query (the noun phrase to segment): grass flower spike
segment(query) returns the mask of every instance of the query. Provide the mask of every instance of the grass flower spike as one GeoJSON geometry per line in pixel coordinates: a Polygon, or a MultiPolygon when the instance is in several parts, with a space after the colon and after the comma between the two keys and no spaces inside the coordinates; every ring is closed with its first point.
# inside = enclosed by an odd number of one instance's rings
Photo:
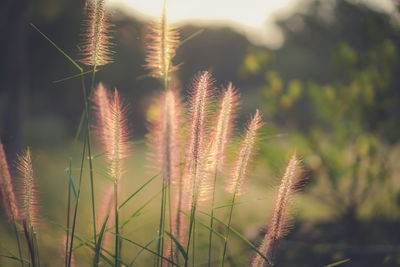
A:
{"type": "MultiPolygon", "coordinates": [[[[212,91],[211,88],[213,81],[210,74],[207,72],[202,72],[195,81],[194,84],[194,89],[191,100],[191,123],[187,147],[185,165],[185,184],[189,187],[184,192],[192,192],[189,194],[193,199],[197,199],[202,179],[204,175],[203,171],[205,154],[205,141],[207,133],[207,121],[209,114],[208,108],[211,100],[212,91]]],[[[187,201],[188,206],[192,205],[191,200],[187,201]]]]}
{"type": "Polygon", "coordinates": [[[233,209],[237,195],[240,195],[243,191],[243,186],[247,176],[247,172],[250,161],[254,152],[255,146],[256,141],[259,129],[263,124],[261,120],[261,115],[258,109],[255,114],[251,120],[247,128],[245,137],[242,142],[239,152],[238,158],[236,162],[233,170],[232,177],[231,181],[227,188],[228,192],[232,193],[232,198],[228,222],[228,228],[226,236],[224,243],[224,247],[222,257],[222,262],[221,266],[224,266],[224,262],[227,248],[228,240],[230,232],[230,228],[233,211],[233,209]]]}
{"type": "Polygon", "coordinates": [[[118,191],[122,174],[122,169],[123,162],[129,154],[129,149],[128,140],[129,136],[127,126],[125,111],[120,101],[118,92],[115,88],[113,98],[108,97],[108,94],[104,92],[104,88],[101,84],[96,88],[95,93],[94,102],[100,128],[97,128],[99,131],[100,140],[106,152],[106,159],[109,164],[109,176],[114,182],[114,217],[116,233],[115,238],[115,259],[115,266],[120,266],[119,231],[118,226],[119,222],[118,218],[119,214],[118,191]]]}
{"type": "Polygon", "coordinates": [[[22,177],[22,186],[19,198],[21,202],[22,206],[22,212],[21,217],[26,218],[30,228],[31,226],[36,234],[39,225],[38,204],[39,205],[37,188],[34,176],[30,148],[28,147],[22,156],[18,156],[18,169],[22,177]]]}
{"type": "Polygon", "coordinates": [[[223,165],[225,148],[228,143],[233,131],[233,123],[235,116],[236,109],[238,105],[238,96],[236,91],[230,82],[227,88],[223,95],[219,108],[219,110],[215,125],[214,134],[212,139],[211,148],[209,153],[210,157],[208,158],[209,162],[208,171],[213,174],[214,172],[223,165]]]}
{"type": "MultiPolygon", "coordinates": [[[[271,220],[270,225],[266,234],[258,250],[267,257],[268,257],[276,240],[280,239],[286,234],[288,225],[287,212],[286,212],[290,199],[291,195],[295,192],[295,185],[297,181],[298,175],[297,171],[299,163],[299,161],[296,157],[295,153],[291,158],[287,166],[280,185],[277,198],[275,203],[275,207],[272,216],[271,220]]],[[[263,258],[257,253],[254,258],[252,263],[252,267],[262,267],[265,263],[263,258]]]]}
{"type": "Polygon", "coordinates": [[[111,48],[112,46],[110,32],[110,25],[105,7],[105,0],[88,0],[87,5],[85,9],[87,13],[87,19],[84,23],[84,32],[82,33],[84,40],[81,46],[81,52],[82,58],[80,61],[86,65],[93,66],[100,66],[108,64],[112,62],[112,58],[111,55],[113,52],[111,48]]]}
{"type": "Polygon", "coordinates": [[[101,143],[106,152],[106,160],[110,163],[109,172],[110,177],[115,180],[119,180],[122,174],[122,164],[128,155],[129,151],[128,139],[129,137],[126,118],[125,111],[121,104],[118,92],[115,88],[114,97],[110,98],[109,94],[102,84],[99,84],[94,93],[94,107],[97,117],[97,124],[96,128],[101,143]]]}
{"type": "Polygon", "coordinates": [[[254,148],[257,136],[257,131],[263,124],[261,120],[261,116],[259,111],[257,110],[254,116],[248,126],[246,132],[246,134],[239,151],[239,155],[234,168],[231,181],[227,187],[228,191],[234,194],[240,194],[243,192],[243,188],[244,182],[247,176],[248,166],[254,151],[254,148]]]}
{"type": "MultiPolygon", "coordinates": [[[[205,144],[207,132],[207,120],[209,116],[209,106],[211,99],[212,91],[211,87],[213,82],[211,75],[207,71],[203,72],[195,79],[191,99],[191,119],[190,117],[191,123],[189,134],[186,155],[183,188],[182,210],[186,211],[190,210],[190,218],[187,248],[186,253],[188,253],[194,219],[197,203],[199,197],[204,175],[205,144]]],[[[180,223],[181,227],[185,227],[183,223],[180,223]]],[[[185,262],[185,266],[187,266],[187,262],[185,262]]],[[[182,228],[181,233],[184,232],[182,228]]]]}
{"type": "Polygon", "coordinates": [[[176,67],[173,67],[171,61],[175,54],[175,50],[179,42],[179,35],[177,30],[169,24],[167,19],[166,12],[166,1],[164,1],[163,9],[161,18],[160,22],[151,26],[149,30],[150,31],[147,37],[149,41],[146,46],[147,48],[146,64],[145,67],[150,70],[152,76],[157,77],[164,79],[167,77],[168,73],[176,69],[176,67]]]}
{"type": "MultiPolygon", "coordinates": [[[[212,182],[211,186],[212,196],[210,227],[210,229],[213,229],[214,218],[215,190],[217,179],[217,172],[223,163],[224,161],[224,155],[225,149],[233,130],[233,122],[238,102],[237,103],[238,96],[234,87],[230,83],[223,95],[219,108],[218,116],[216,118],[214,133],[212,139],[208,158],[207,171],[206,169],[208,178],[206,182],[212,182]]],[[[213,232],[210,230],[209,239],[209,256],[208,266],[211,266],[212,248],[212,240],[213,232]]],[[[210,190],[204,190],[205,195],[200,198],[206,199],[209,194],[205,194],[210,190]]]]}
{"type": "Polygon", "coordinates": [[[7,161],[6,156],[2,142],[0,140],[0,188],[2,196],[3,204],[4,209],[9,220],[10,221],[14,221],[19,218],[19,212],[17,203],[12,183],[9,168],[7,161]]]}
{"type": "Polygon", "coordinates": [[[160,107],[159,111],[156,116],[149,118],[150,124],[148,137],[149,141],[149,146],[153,149],[150,158],[155,160],[157,169],[162,171],[163,180],[164,178],[170,183],[177,185],[179,182],[180,146],[182,140],[180,131],[182,126],[181,121],[182,120],[181,116],[182,109],[179,97],[174,90],[168,90],[165,92],[161,93],[161,98],[156,103],[158,107],[160,107]]]}

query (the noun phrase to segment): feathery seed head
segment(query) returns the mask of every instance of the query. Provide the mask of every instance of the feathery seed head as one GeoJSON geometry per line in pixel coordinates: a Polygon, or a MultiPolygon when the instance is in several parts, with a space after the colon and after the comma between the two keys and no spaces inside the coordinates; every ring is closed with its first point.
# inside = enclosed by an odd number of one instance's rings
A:
{"type": "Polygon", "coordinates": [[[221,100],[217,117],[216,117],[213,136],[209,154],[210,154],[209,161],[209,172],[214,173],[217,168],[220,168],[223,163],[224,159],[224,154],[226,146],[227,145],[232,134],[236,112],[238,105],[238,97],[237,90],[229,83],[228,87],[225,91],[221,100]]]}
{"type": "Polygon", "coordinates": [[[163,178],[174,184],[178,184],[179,174],[180,149],[181,139],[180,131],[182,130],[181,118],[182,106],[179,98],[174,90],[170,89],[161,94],[161,99],[158,100],[158,105],[161,109],[157,116],[150,121],[150,124],[148,138],[150,145],[153,149],[153,156],[151,157],[156,158],[157,166],[161,166],[163,178]]]}
{"type": "Polygon", "coordinates": [[[151,25],[149,29],[149,33],[147,36],[148,41],[147,46],[147,50],[146,63],[145,67],[151,71],[151,75],[155,77],[164,78],[169,72],[174,71],[177,67],[173,67],[171,61],[175,54],[176,47],[178,46],[179,40],[179,34],[177,30],[169,24],[166,15],[166,5],[164,0],[163,12],[162,13],[161,20],[156,24],[151,25]]]}
{"type": "MultiPolygon", "coordinates": [[[[286,210],[292,195],[296,190],[295,188],[299,175],[298,173],[299,161],[294,153],[287,166],[281,181],[275,205],[270,224],[266,233],[259,248],[259,251],[268,257],[276,240],[280,239],[286,234],[288,227],[288,215],[286,210]]],[[[263,258],[259,254],[255,254],[252,263],[251,267],[262,267],[265,263],[263,258]]]]}
{"type": "Polygon", "coordinates": [[[190,109],[191,117],[191,123],[185,161],[184,191],[188,193],[184,195],[184,204],[189,208],[192,202],[192,199],[198,199],[200,189],[205,176],[205,141],[207,132],[207,120],[209,116],[209,107],[211,99],[213,79],[207,71],[200,73],[194,81],[193,91],[191,97],[191,105],[190,109]]]}
{"type": "Polygon", "coordinates": [[[84,31],[82,34],[84,40],[81,46],[81,51],[82,59],[80,60],[83,64],[91,66],[100,66],[108,64],[112,62],[111,54],[113,53],[110,32],[110,25],[105,7],[105,0],[92,0],[86,2],[85,8],[88,17],[84,23],[84,31]]]}
{"type": "Polygon", "coordinates": [[[3,203],[4,209],[10,222],[19,218],[19,213],[17,203],[14,192],[13,187],[11,180],[11,177],[4,149],[2,142],[0,140],[0,189],[2,196],[3,203]]]}
{"type": "Polygon", "coordinates": [[[294,191],[294,187],[297,181],[296,180],[298,176],[296,172],[298,168],[299,162],[296,157],[296,154],[293,154],[286,169],[281,182],[279,189],[274,211],[272,217],[270,226],[268,232],[268,239],[272,242],[283,237],[286,233],[286,218],[287,220],[286,211],[287,207],[291,196],[294,191]]]}
{"type": "Polygon", "coordinates": [[[115,88],[113,99],[107,97],[107,93],[104,92],[104,88],[101,84],[95,89],[94,100],[94,109],[98,118],[99,125],[97,128],[101,143],[106,151],[106,159],[111,165],[109,169],[111,178],[117,180],[121,177],[121,169],[123,161],[125,160],[129,153],[130,148],[128,142],[129,137],[125,112],[125,110],[120,102],[118,92],[115,88]]]}
{"type": "Polygon", "coordinates": [[[259,110],[257,110],[250,122],[247,128],[246,133],[239,150],[239,154],[237,159],[233,170],[231,182],[227,185],[227,191],[233,194],[241,194],[243,190],[243,185],[247,175],[248,166],[250,162],[255,149],[255,145],[258,134],[259,128],[263,125],[261,117],[259,110]]]}
{"type": "Polygon", "coordinates": [[[22,156],[18,156],[18,169],[22,177],[22,181],[19,196],[20,202],[22,205],[22,216],[28,220],[28,222],[32,227],[35,233],[37,232],[39,224],[39,216],[38,212],[39,206],[38,193],[32,165],[32,161],[31,154],[29,146],[22,156]]]}

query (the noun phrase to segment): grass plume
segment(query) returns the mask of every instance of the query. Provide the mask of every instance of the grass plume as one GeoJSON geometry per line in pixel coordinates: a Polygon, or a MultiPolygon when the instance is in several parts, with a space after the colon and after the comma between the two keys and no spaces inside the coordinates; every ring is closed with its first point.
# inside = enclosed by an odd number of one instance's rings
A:
{"type": "Polygon", "coordinates": [[[8,218],[11,222],[19,218],[19,211],[12,182],[11,180],[11,176],[4,149],[2,142],[0,140],[0,188],[2,196],[3,204],[4,209],[8,218]]]}
{"type": "Polygon", "coordinates": [[[171,61],[175,54],[175,50],[179,43],[179,34],[177,30],[172,26],[168,22],[166,12],[166,1],[164,1],[162,13],[161,18],[159,22],[154,24],[149,27],[149,32],[147,36],[148,41],[146,46],[147,52],[146,59],[146,63],[145,67],[149,70],[152,76],[164,79],[166,80],[168,76],[168,73],[176,69],[176,67],[173,67],[171,61]]]}
{"type": "Polygon", "coordinates": [[[114,183],[114,215],[116,233],[115,244],[115,266],[120,266],[119,255],[120,257],[119,220],[118,221],[119,214],[118,194],[119,182],[122,176],[122,169],[123,163],[129,153],[130,148],[128,144],[129,133],[128,132],[125,111],[120,101],[118,92],[115,88],[113,97],[111,99],[106,92],[104,87],[100,84],[96,89],[94,96],[95,109],[100,127],[96,128],[101,131],[99,131],[100,140],[106,152],[106,159],[109,164],[109,175],[114,183]]]}
{"type": "MultiPolygon", "coordinates": [[[[197,204],[204,176],[205,143],[207,132],[207,120],[209,116],[209,105],[211,100],[213,80],[210,73],[204,70],[194,81],[193,90],[191,98],[191,106],[190,110],[191,118],[191,123],[187,147],[185,163],[184,183],[183,185],[185,194],[182,200],[183,204],[182,209],[186,211],[190,210],[190,218],[188,236],[188,240],[186,250],[186,254],[188,254],[190,246],[190,241],[192,233],[197,204]]],[[[185,262],[185,266],[187,266],[187,259],[185,262]]],[[[181,226],[183,228],[183,222],[181,226]]]]}
{"type": "MultiPolygon", "coordinates": [[[[287,166],[284,174],[282,178],[277,197],[269,228],[265,235],[259,248],[260,252],[262,252],[268,258],[274,244],[277,240],[282,238],[286,234],[288,226],[288,216],[286,211],[290,200],[291,195],[295,192],[295,185],[297,181],[298,175],[297,170],[298,172],[299,161],[294,153],[287,166]]],[[[263,258],[256,254],[253,259],[251,267],[260,267],[264,266],[265,262],[263,258]]]]}
{"type": "Polygon", "coordinates": [[[241,146],[239,150],[239,154],[234,167],[231,181],[227,187],[228,192],[232,193],[232,198],[231,205],[228,222],[228,227],[226,235],[222,257],[221,266],[224,266],[224,263],[227,247],[230,230],[231,221],[233,212],[233,209],[237,195],[240,195],[243,191],[243,186],[247,176],[248,167],[255,149],[255,145],[258,133],[259,128],[263,125],[260,113],[258,109],[255,114],[251,120],[247,128],[245,137],[242,142],[241,146]]]}
{"type": "Polygon", "coordinates": [[[115,88],[113,97],[110,97],[110,95],[103,85],[100,83],[95,90],[93,102],[94,102],[94,110],[96,114],[97,122],[95,128],[98,133],[99,140],[103,147],[106,153],[106,159],[109,164],[109,175],[113,180],[117,181],[121,178],[122,172],[122,164],[129,154],[130,148],[128,144],[129,134],[126,117],[126,112],[120,101],[118,92],[115,88]]]}
{"type": "Polygon", "coordinates": [[[111,55],[113,53],[110,32],[110,26],[104,0],[88,0],[85,9],[88,18],[85,20],[82,34],[83,38],[83,42],[80,47],[81,49],[81,54],[82,58],[80,60],[83,64],[91,66],[100,66],[108,64],[113,61],[111,55]]]}
{"type": "Polygon", "coordinates": [[[36,234],[39,226],[39,216],[38,209],[39,201],[37,187],[34,175],[32,164],[32,160],[30,148],[28,147],[22,155],[18,156],[18,169],[22,177],[22,187],[19,194],[19,197],[22,209],[21,210],[21,216],[27,219],[27,223],[29,227],[33,227],[32,228],[36,234]]]}
{"type": "MultiPolygon", "coordinates": [[[[224,161],[224,154],[225,150],[233,131],[233,127],[238,101],[238,94],[230,82],[228,87],[225,91],[221,100],[217,117],[216,118],[214,132],[211,142],[211,146],[208,159],[207,174],[212,182],[211,189],[212,193],[211,210],[210,229],[213,230],[215,197],[215,190],[217,179],[217,172],[223,163],[224,161]]],[[[212,239],[213,233],[211,230],[209,236],[209,243],[208,266],[211,266],[212,239]]]]}

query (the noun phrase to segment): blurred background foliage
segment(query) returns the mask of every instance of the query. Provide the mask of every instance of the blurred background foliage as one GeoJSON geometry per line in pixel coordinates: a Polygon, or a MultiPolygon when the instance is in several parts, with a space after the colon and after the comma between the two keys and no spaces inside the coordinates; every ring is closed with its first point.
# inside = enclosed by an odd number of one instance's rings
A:
{"type": "MultiPolygon", "coordinates": [[[[334,260],[352,258],[350,266],[398,266],[400,262],[400,89],[400,23],[399,14],[386,14],[354,1],[337,0],[327,9],[323,1],[306,1],[306,7],[277,22],[284,35],[285,41],[279,49],[273,50],[252,44],[242,35],[229,28],[214,27],[204,28],[188,24],[181,28],[182,40],[201,29],[202,33],[181,46],[177,52],[176,63],[184,62],[177,74],[183,91],[188,87],[192,76],[202,69],[211,70],[220,87],[231,81],[239,88],[242,96],[241,125],[256,106],[262,108],[267,124],[257,163],[257,174],[253,182],[265,186],[265,172],[270,177],[278,176],[290,151],[296,150],[302,158],[306,181],[301,206],[309,205],[299,209],[293,232],[282,242],[275,261],[280,266],[320,266],[334,260]]],[[[78,58],[79,49],[78,42],[84,1],[52,0],[25,1],[8,1],[0,11],[0,30],[5,33],[0,49],[3,54],[0,66],[0,132],[11,157],[28,143],[35,149],[44,145],[60,152],[75,134],[83,105],[79,79],[58,80],[77,74],[77,70],[28,24],[32,22],[73,58],[78,58]]],[[[162,87],[144,71],[144,40],[147,22],[140,21],[121,10],[115,10],[112,19],[115,26],[115,63],[100,69],[96,78],[113,87],[117,87],[129,105],[130,118],[136,139],[142,139],[146,131],[145,115],[153,96],[162,87]]],[[[138,157],[145,158],[140,149],[138,157]]],[[[275,179],[267,178],[270,185],[275,179]]],[[[259,240],[253,234],[253,241],[259,240]]]]}

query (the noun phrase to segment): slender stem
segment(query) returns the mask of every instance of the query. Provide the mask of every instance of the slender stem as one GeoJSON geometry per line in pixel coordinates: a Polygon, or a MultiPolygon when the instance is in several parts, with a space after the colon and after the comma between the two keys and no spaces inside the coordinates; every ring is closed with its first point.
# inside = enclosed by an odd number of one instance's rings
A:
{"type": "MultiPolygon", "coordinates": [[[[171,192],[171,187],[170,185],[167,192],[168,194],[168,199],[169,217],[169,231],[172,235],[173,234],[172,223],[172,213],[171,192]]],[[[170,237],[170,254],[171,260],[175,262],[174,258],[172,253],[173,253],[172,247],[173,243],[173,241],[170,237]]]]}
{"type": "MultiPolygon", "coordinates": [[[[65,267],[67,267],[68,259],[68,251],[69,235],[70,217],[70,213],[71,195],[71,182],[72,181],[68,180],[68,193],[67,206],[66,231],[66,235],[65,254],[65,267]]],[[[69,164],[70,172],[72,167],[72,166],[71,159],[69,164]]]]}
{"type": "MultiPolygon", "coordinates": [[[[87,139],[87,143],[89,166],[90,177],[91,195],[92,208],[93,222],[93,232],[95,245],[97,243],[96,236],[96,222],[95,207],[94,186],[93,164],[92,163],[91,145],[90,134],[90,121],[89,108],[90,102],[89,104],[89,99],[87,98],[86,89],[83,81],[82,85],[85,108],[86,121],[87,133],[86,137],[87,139]]],[[[93,71],[89,95],[91,95],[93,90],[95,78],[96,70],[96,65],[93,66],[93,71]]]]}
{"type": "Polygon", "coordinates": [[[233,211],[233,209],[237,192],[237,190],[234,191],[236,192],[234,192],[231,204],[232,204],[230,210],[229,218],[228,222],[228,226],[226,235],[224,243],[224,247],[222,257],[221,266],[224,266],[224,262],[226,253],[228,240],[230,232],[230,228],[233,211]]]}
{"type": "MultiPolygon", "coordinates": [[[[195,212],[196,210],[196,205],[194,200],[191,209],[190,219],[189,226],[188,240],[186,250],[186,255],[190,254],[189,253],[191,237],[192,232],[193,228],[195,212]]],[[[190,257],[186,257],[185,262],[185,267],[189,266],[188,265],[188,258],[190,257]]]]}
{"type": "Polygon", "coordinates": [[[24,267],[24,262],[23,262],[21,246],[16,223],[14,216],[12,219],[13,222],[13,226],[17,242],[18,251],[20,260],[21,266],[24,267]]]}
{"type": "Polygon", "coordinates": [[[23,221],[23,227],[25,236],[28,246],[31,259],[31,263],[32,267],[36,267],[35,253],[33,243],[30,235],[29,232],[27,225],[27,220],[26,217],[23,221]]]}
{"type": "MultiPolygon", "coordinates": [[[[190,244],[194,221],[196,211],[197,201],[197,161],[195,161],[194,169],[194,173],[193,177],[194,177],[192,189],[192,201],[190,218],[189,229],[187,246],[186,251],[186,255],[188,255],[189,254],[190,244]]],[[[185,262],[185,267],[189,266],[188,265],[188,258],[190,257],[186,257],[185,262]]],[[[194,249],[194,242],[193,244],[193,251],[194,249]]]]}
{"type": "Polygon", "coordinates": [[[39,267],[41,266],[40,256],[39,251],[38,241],[36,233],[34,232],[32,226],[31,228],[32,238],[35,249],[36,248],[35,250],[37,262],[39,267]]]}
{"type": "Polygon", "coordinates": [[[215,171],[214,176],[213,186],[212,201],[211,213],[210,224],[210,230],[211,228],[209,235],[209,242],[208,261],[208,267],[212,266],[211,265],[212,251],[212,242],[213,230],[214,215],[215,197],[215,191],[217,176],[217,171],[215,171]]]}
{"type": "Polygon", "coordinates": [[[118,215],[119,211],[118,204],[118,182],[116,179],[114,182],[114,204],[115,222],[115,227],[116,231],[115,240],[115,267],[119,267],[120,262],[119,259],[119,244],[120,246],[119,239],[119,226],[118,215]]]}
{"type": "Polygon", "coordinates": [[[74,238],[76,223],[77,213],[80,195],[81,189],[81,184],[82,180],[84,163],[85,159],[86,146],[86,142],[84,142],[84,144],[82,154],[81,165],[80,170],[80,174],[78,188],[77,197],[75,206],[71,232],[71,238],[69,250],[68,259],[68,263],[67,267],[70,267],[71,263],[72,254],[72,250],[74,238]]]}
{"type": "MultiPolygon", "coordinates": [[[[161,206],[161,210],[159,228],[159,235],[157,249],[157,254],[162,256],[161,257],[157,256],[156,257],[156,266],[163,266],[163,261],[159,259],[163,257],[164,249],[164,237],[165,221],[166,199],[167,195],[168,181],[171,177],[166,177],[166,173],[163,173],[162,192],[161,206]]],[[[164,81],[164,90],[167,91],[168,85],[168,67],[165,72],[163,77],[164,81]]],[[[165,6],[165,2],[164,0],[164,4],[165,6]]]]}
{"type": "MultiPolygon", "coordinates": [[[[164,239],[165,218],[165,213],[166,207],[165,209],[166,203],[167,189],[168,183],[167,181],[164,177],[163,180],[162,185],[163,183],[162,192],[161,207],[160,220],[159,227],[159,231],[158,236],[159,234],[157,249],[157,255],[161,255],[161,259],[163,257],[164,239]]],[[[156,266],[159,266],[160,262],[160,257],[156,255],[156,266]]],[[[161,266],[163,265],[163,261],[161,261],[161,266]]]]}
{"type": "Polygon", "coordinates": [[[195,240],[196,236],[195,234],[196,222],[194,219],[193,224],[193,236],[192,243],[193,243],[192,247],[193,245],[192,250],[192,266],[194,267],[195,265],[195,240]]]}

